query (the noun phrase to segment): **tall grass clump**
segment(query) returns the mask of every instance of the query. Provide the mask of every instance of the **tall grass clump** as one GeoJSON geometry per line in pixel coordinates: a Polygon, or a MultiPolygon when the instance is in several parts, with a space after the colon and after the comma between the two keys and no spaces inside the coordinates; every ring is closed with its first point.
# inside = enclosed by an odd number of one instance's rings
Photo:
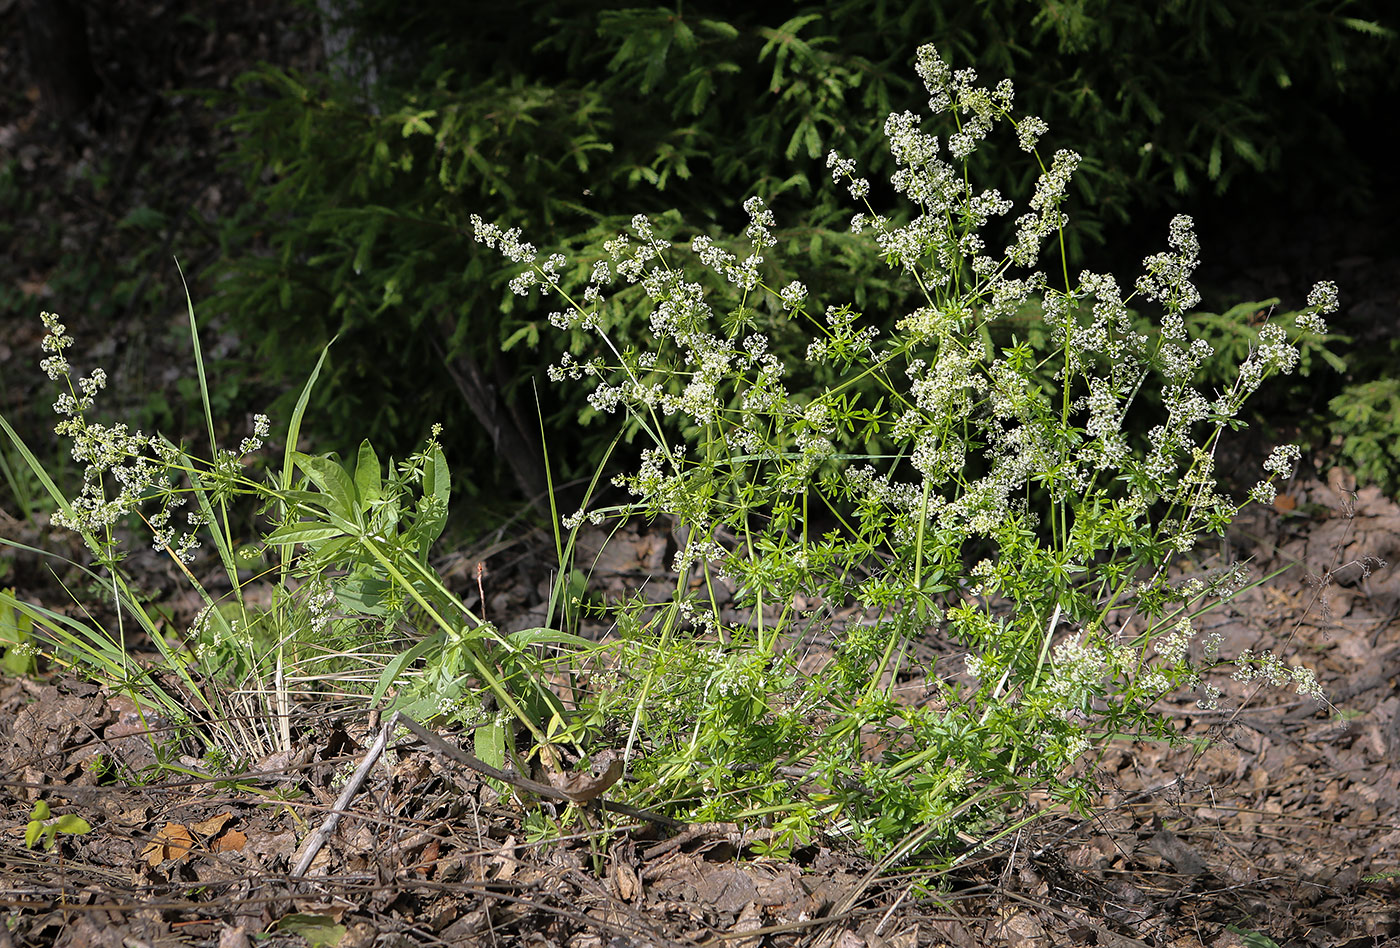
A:
{"type": "MultiPolygon", "coordinates": [[[[1209,710],[1223,697],[1205,673],[1219,662],[1217,638],[1198,634],[1195,617],[1250,582],[1244,565],[1226,564],[1202,578],[1175,581],[1170,566],[1226,527],[1247,502],[1268,503],[1299,457],[1296,447],[1278,446],[1246,499],[1229,496],[1216,478],[1221,435],[1243,426],[1240,409],[1270,375],[1290,372],[1338,305],[1335,285],[1320,283],[1288,325],[1271,319],[1221,390],[1199,391],[1195,379],[1213,347],[1187,330],[1200,248],[1188,215],[1170,220],[1167,243],[1126,291],[1113,276],[1085,270],[1072,277],[1064,261],[1065,193],[1082,158],[1068,149],[1042,157],[1043,120],[1014,114],[1010,81],[986,88],[925,45],[916,61],[941,138],[911,111],[888,115],[883,131],[897,168],[890,183],[912,206],[904,224],[872,203],[855,161],[831,151],[826,166],[860,206],[849,225],[921,299],[884,334],[846,299],[816,299],[803,284],[766,282],[775,216],[757,196],[743,202],[749,222],[740,243],[665,241],[647,218],[575,259],[538,253],[519,231],[474,218],[476,239],[521,267],[511,287],[524,296],[539,288],[563,302],[548,318],[558,330],[590,339],[549,368],[551,379],[590,385],[589,403],[642,437],[639,466],[614,480],[626,499],[612,504],[592,497],[564,525],[665,519],[678,539],[675,592],[664,602],[616,604],[614,657],[576,722],[628,742],[648,801],[677,802],[691,818],[764,817],[783,846],[821,826],[850,834],[876,849],[941,840],[1038,788],[1073,804],[1087,801],[1095,757],[1119,736],[1170,737],[1159,702],[1184,688],[1209,710]],[[968,171],[973,154],[1002,126],[1038,169],[1033,193],[999,254],[980,233],[1015,206],[997,190],[978,190],[968,171]],[[796,325],[811,335],[803,364],[787,364],[770,353],[770,335],[796,325]],[[1038,347],[1003,328],[1030,312],[1044,322],[1038,347]],[[650,303],[643,311],[613,306],[609,296],[640,286],[650,303]],[[899,698],[893,685],[911,670],[928,675],[921,695],[899,698]],[[918,645],[935,640],[946,647],[938,662],[913,670],[918,645]],[[1128,305],[1158,312],[1145,332],[1128,305]]],[[[1236,677],[1294,680],[1300,693],[1323,698],[1312,673],[1269,654],[1237,656],[1236,677]]]]}
{"type": "MultiPolygon", "coordinates": [[[[451,477],[436,430],[407,460],[383,462],[367,440],[351,460],[297,451],[302,419],[322,363],[318,361],[287,424],[281,467],[254,463],[271,431],[271,419],[258,414],[236,450],[218,447],[192,303],[189,322],[210,447],[205,456],[188,444],[96,420],[96,402],[108,380],[102,367],[80,374],[67,355],[74,342],[58,315],[45,312],[42,369],[58,385],[56,433],[67,440],[84,477],[75,497],[58,485],[3,415],[0,426],[54,504],[50,524],[81,536],[87,561],[65,563],[109,600],[105,609],[84,608],[81,620],[0,591],[0,643],[8,658],[84,674],[136,699],[144,709],[175,728],[174,744],[196,749],[205,775],[233,773],[277,750],[289,750],[302,731],[300,711],[310,705],[344,708],[391,707],[427,720],[472,720],[479,754],[500,765],[517,729],[544,739],[540,724],[558,709],[532,647],[572,641],[563,633],[537,629],[505,635],[468,608],[429,566],[430,552],[447,525],[451,477]],[[204,607],[188,628],[176,628],[139,592],[123,564],[130,539],[148,529],[152,549],[169,557],[201,597],[204,607]],[[211,541],[215,556],[199,559],[204,542],[211,541]]],[[[63,561],[63,557],[2,538],[3,545],[63,561]]]]}

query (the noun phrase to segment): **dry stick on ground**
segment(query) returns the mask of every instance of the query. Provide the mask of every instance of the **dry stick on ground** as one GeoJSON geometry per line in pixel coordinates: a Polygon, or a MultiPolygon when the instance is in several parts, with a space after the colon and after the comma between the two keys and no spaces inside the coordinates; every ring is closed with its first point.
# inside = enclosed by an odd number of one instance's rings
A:
{"type": "Polygon", "coordinates": [[[302,877],[332,832],[370,770],[384,751],[388,738],[398,719],[396,714],[381,730],[375,741],[367,752],[364,759],[349,780],[335,804],[333,810],[322,824],[307,840],[302,853],[291,873],[293,879],[302,877]]]}
{"type": "Polygon", "coordinates": [[[673,828],[685,828],[687,824],[656,813],[600,799],[600,795],[621,777],[623,761],[620,755],[610,761],[606,771],[597,775],[577,775],[586,779],[557,786],[535,781],[515,773],[498,769],[445,740],[410,717],[395,713],[383,727],[359,766],[350,778],[325,821],[307,840],[291,874],[294,879],[302,877],[335,828],[370,770],[384,752],[390,734],[399,726],[405,727],[436,752],[455,760],[486,776],[542,797],[562,802],[583,805],[594,803],[607,811],[673,828]]]}
{"type": "Polygon", "coordinates": [[[413,719],[396,713],[389,725],[399,724],[408,729],[432,749],[486,776],[542,797],[560,802],[580,804],[593,803],[607,811],[673,828],[683,828],[689,825],[660,814],[601,799],[597,796],[621,775],[620,758],[602,775],[587,785],[574,788],[562,788],[532,780],[514,772],[500,770],[445,740],[413,719]]]}

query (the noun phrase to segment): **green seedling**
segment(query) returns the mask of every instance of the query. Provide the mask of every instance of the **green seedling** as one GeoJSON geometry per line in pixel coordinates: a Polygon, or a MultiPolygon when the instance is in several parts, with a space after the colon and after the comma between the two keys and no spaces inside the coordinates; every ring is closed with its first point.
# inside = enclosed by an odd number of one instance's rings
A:
{"type": "MultiPolygon", "coordinates": [[[[8,677],[24,676],[32,673],[36,667],[36,648],[32,640],[33,619],[7,603],[0,603],[0,671],[8,677]]],[[[15,590],[9,589],[4,594],[12,597],[15,590]]]]}
{"type": "Polygon", "coordinates": [[[48,802],[39,799],[34,805],[26,828],[25,837],[26,847],[32,849],[42,840],[45,851],[51,851],[56,847],[58,834],[73,835],[84,835],[90,832],[92,827],[86,820],[73,814],[66,814],[53,818],[48,802]]]}

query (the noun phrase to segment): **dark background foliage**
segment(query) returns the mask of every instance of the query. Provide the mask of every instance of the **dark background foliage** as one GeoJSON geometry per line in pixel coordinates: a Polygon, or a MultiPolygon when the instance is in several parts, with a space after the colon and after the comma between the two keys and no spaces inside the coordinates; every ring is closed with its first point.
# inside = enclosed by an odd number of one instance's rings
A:
{"type": "MultiPolygon", "coordinates": [[[[1387,2],[1225,0],[1128,5],[1110,0],[755,4],[712,0],[646,8],[577,0],[419,5],[369,0],[304,6],[304,35],[260,37],[237,75],[182,76],[179,49],[196,41],[237,43],[219,3],[150,21],[159,37],[93,20],[86,25],[106,87],[51,92],[51,117],[98,116],[122,74],[114,30],[164,46],[169,74],[127,78],[152,104],[145,134],[174,115],[223,116],[212,151],[246,191],[206,210],[134,201],[118,222],[131,253],[117,263],[121,292],[80,253],[49,261],[64,306],[133,313],[169,289],[163,257],[198,247],[196,305],[215,333],[220,404],[250,410],[275,393],[282,418],[324,343],[337,337],[308,418],[318,448],[348,450],[364,436],[400,458],[438,421],[466,485],[494,499],[535,495],[543,488],[537,395],[556,474],[584,473],[612,440],[610,425],[590,425],[582,391],[546,382],[542,369],[569,343],[544,322],[550,305],[512,297],[504,285],[513,272],[470,238],[469,214],[520,226],[541,249],[580,248],[645,212],[683,242],[697,231],[725,237],[742,227],[742,199],[757,192],[775,208],[782,242],[770,259],[775,283],[800,277],[824,303],[850,301],[887,329],[908,300],[883,265],[845,232],[852,206],[823,166],[828,148],[856,157],[876,187],[875,204],[904,213],[878,183],[892,171],[881,135],[885,113],[927,109],[911,63],[917,45],[933,41],[956,68],[974,66],[987,84],[1007,75],[1017,83],[1017,109],[1043,116],[1052,128],[1043,145],[1082,152],[1066,264],[1132,276],[1144,255],[1160,248],[1173,213],[1195,212],[1204,235],[1204,261],[1247,259],[1293,211],[1349,218],[1393,198],[1386,102],[1396,91],[1394,13],[1387,2]],[[286,54],[319,44],[324,58],[286,54]]],[[[1024,201],[1036,170],[1010,146],[979,153],[978,181],[1024,201]]],[[[1281,390],[1315,418],[1311,439],[1323,445],[1327,398],[1385,373],[1362,359],[1353,376],[1281,390]]],[[[0,165],[0,192],[12,214],[24,210],[24,167],[12,153],[0,165]]],[[[179,425],[175,400],[150,395],[140,407],[154,424],[179,425]]],[[[36,301],[10,289],[6,308],[27,319],[36,301]]],[[[641,308],[614,314],[614,330],[625,339],[641,308]]],[[[131,171],[117,162],[106,189],[130,186],[131,171]]],[[[1210,306],[1233,306],[1224,272],[1210,306]]]]}
{"type": "MultiPolygon", "coordinates": [[[[469,213],[522,226],[543,251],[615,232],[633,214],[678,211],[687,228],[721,237],[739,228],[738,204],[753,192],[776,210],[784,242],[772,260],[832,300],[848,296],[886,329],[907,301],[879,261],[858,252],[844,229],[852,207],[823,168],[827,149],[855,156],[874,182],[889,178],[881,125],[887,112],[924,107],[911,59],[920,42],[934,41],[956,67],[975,66],[986,82],[1010,75],[1018,84],[1018,105],[1051,122],[1050,147],[1073,147],[1087,157],[1079,182],[1068,264],[1130,269],[1159,244],[1170,213],[1234,190],[1356,205],[1370,199],[1375,181],[1349,139],[1375,119],[1368,110],[1394,82],[1390,42],[1366,20],[1375,11],[1320,3],[1207,2],[1166,4],[981,2],[964,4],[855,2],[767,7],[718,1],[622,10],[616,4],[553,1],[521,5],[484,3],[408,15],[400,4],[367,2],[344,13],[353,33],[339,69],[311,77],[269,68],[237,83],[239,150],[230,159],[246,173],[251,195],[245,229],[230,227],[229,275],[214,303],[261,344],[277,376],[302,375],[311,347],[283,345],[286,335],[317,342],[340,332],[317,410],[332,432],[366,434],[401,451],[435,419],[471,444],[490,438],[497,470],[530,494],[541,489],[533,398],[541,367],[567,342],[541,322],[548,305],[519,303],[503,287],[511,271],[469,241],[469,213]],[[266,251],[238,254],[249,227],[267,234],[266,251]],[[423,390],[461,392],[460,400],[423,399],[423,390]]],[[[612,435],[605,425],[579,431],[584,392],[539,386],[552,446],[569,470],[597,459],[612,435]]],[[[1024,198],[1037,169],[1007,148],[979,153],[979,182],[1024,198]]],[[[875,201],[901,213],[885,191],[875,201]]]]}

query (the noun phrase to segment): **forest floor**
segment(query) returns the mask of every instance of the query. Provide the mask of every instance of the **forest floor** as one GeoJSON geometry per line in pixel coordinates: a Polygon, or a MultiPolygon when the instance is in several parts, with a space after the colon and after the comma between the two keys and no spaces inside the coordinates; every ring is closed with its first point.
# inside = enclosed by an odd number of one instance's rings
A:
{"type": "MultiPolygon", "coordinates": [[[[532,840],[524,816],[548,803],[488,782],[467,763],[400,732],[369,772],[304,877],[291,871],[379,734],[365,714],[300,708],[294,747],[257,762],[237,781],[186,777],[169,768],[200,765],[169,722],[139,714],[129,697],[62,675],[0,681],[0,891],[8,913],[0,945],[438,945],[442,944],[839,946],[993,945],[1370,946],[1400,938],[1400,573],[1374,565],[1400,555],[1400,507],[1374,490],[1296,482],[1276,509],[1257,511],[1232,536],[1236,555],[1251,555],[1256,577],[1290,568],[1205,616],[1202,631],[1221,633],[1223,653],[1270,649],[1316,668],[1328,706],[1281,689],[1217,681],[1227,694],[1219,711],[1201,712],[1188,697],[1168,706],[1183,743],[1120,743],[1102,761],[1092,816],[1080,818],[1034,798],[1012,821],[1035,810],[1041,817],[1007,837],[970,838],[954,869],[930,875],[915,859],[871,876],[872,863],[847,842],[819,837],[781,861],[755,852],[761,834],[719,823],[667,828],[602,811],[550,841],[532,840]],[[59,814],[80,815],[93,830],[60,837],[53,851],[25,846],[24,829],[41,797],[59,814]]],[[[527,537],[498,555],[491,605],[527,624],[537,582],[527,581],[550,551],[527,537]]],[[[595,575],[602,589],[635,585],[640,567],[668,542],[664,535],[623,536],[595,575]]],[[[478,555],[464,550],[446,557],[444,573],[478,555]]],[[[0,532],[23,538],[36,528],[11,521],[0,532]]],[[[56,606],[61,590],[20,590],[56,606]]],[[[470,736],[444,733],[443,739],[470,749],[470,736]]]]}
{"type": "MultiPolygon", "coordinates": [[[[61,674],[0,680],[0,946],[293,945],[829,946],[1132,945],[1358,948],[1400,941],[1400,570],[1400,511],[1394,501],[1338,472],[1326,480],[1301,473],[1272,508],[1252,511],[1215,553],[1250,557],[1255,577],[1286,571],[1204,617],[1227,653],[1264,648],[1316,668],[1329,704],[1222,680],[1222,710],[1204,713],[1188,698],[1167,706],[1183,740],[1178,747],[1121,742],[1103,759],[1093,815],[1075,816],[1031,799],[1039,818],[1003,838],[971,837],[953,870],[932,875],[915,861],[872,874],[873,863],[843,840],[816,838],[783,861],[757,854],[754,835],[727,824],[664,828],[602,812],[587,814],[599,828],[548,841],[533,840],[524,820],[547,804],[487,782],[476,770],[411,737],[394,736],[303,877],[291,870],[380,732],[365,715],[305,706],[293,746],[265,759],[238,780],[204,780],[171,770],[192,763],[170,724],[140,713],[127,697],[61,674]],[[37,800],[88,821],[91,832],[59,836],[53,850],[26,846],[25,831],[37,800]]],[[[39,307],[62,308],[81,346],[94,346],[131,408],[180,426],[172,392],[187,367],[184,301],[162,283],[167,257],[178,249],[192,284],[219,250],[212,221],[238,203],[238,186],[215,168],[228,141],[197,102],[174,89],[220,85],[258,60],[315,65],[317,37],[275,4],[247,4],[238,27],[213,31],[197,16],[169,17],[161,4],[116,3],[93,51],[112,91],[91,126],[56,135],[42,129],[13,29],[0,31],[0,157],[17,169],[0,230],[0,405],[32,444],[48,444],[47,393],[38,370],[39,307]]],[[[1365,250],[1366,231],[1333,221],[1305,260],[1219,274],[1241,298],[1261,299],[1330,275],[1341,281],[1353,335],[1396,334],[1400,271],[1394,248],[1365,250]]],[[[537,535],[444,555],[442,573],[506,627],[530,625],[553,553],[537,535]],[[476,594],[475,563],[486,563],[490,587],[476,594]]],[[[618,593],[665,572],[667,537],[642,531],[620,537],[594,575],[600,590],[618,593]]],[[[4,552],[0,582],[28,601],[75,610],[62,585],[37,557],[4,552]]],[[[138,581],[178,617],[198,605],[153,553],[131,555],[138,581]]],[[[8,500],[0,508],[0,537],[73,555],[71,542],[8,500]]],[[[216,358],[238,344],[218,336],[209,343],[216,358]]],[[[0,26],[10,26],[18,7],[0,3],[0,26]]]]}

